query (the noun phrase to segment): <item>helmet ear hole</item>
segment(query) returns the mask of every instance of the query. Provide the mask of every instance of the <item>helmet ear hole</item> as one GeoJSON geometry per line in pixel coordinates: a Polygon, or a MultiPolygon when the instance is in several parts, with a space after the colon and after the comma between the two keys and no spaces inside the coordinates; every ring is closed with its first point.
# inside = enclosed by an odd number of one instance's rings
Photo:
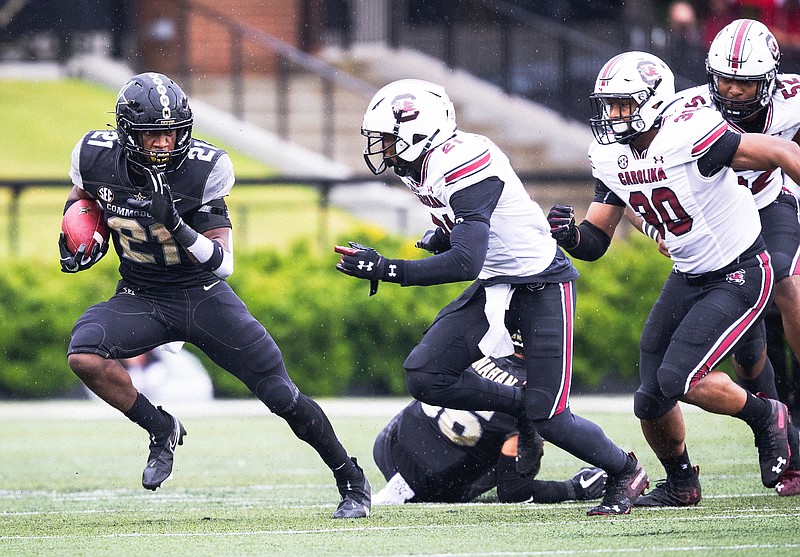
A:
{"type": "Polygon", "coordinates": [[[422,141],[426,139],[427,136],[426,136],[422,134],[413,134],[412,140],[412,144],[416,145],[417,144],[422,141]]]}

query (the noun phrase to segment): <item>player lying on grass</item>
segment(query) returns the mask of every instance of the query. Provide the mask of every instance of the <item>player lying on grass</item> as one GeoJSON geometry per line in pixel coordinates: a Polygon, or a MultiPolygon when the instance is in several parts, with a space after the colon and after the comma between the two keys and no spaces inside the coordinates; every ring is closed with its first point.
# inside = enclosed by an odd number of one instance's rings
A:
{"type": "MultiPolygon", "coordinates": [[[[388,482],[385,488],[373,496],[373,503],[386,505],[416,502],[467,502],[496,487],[499,502],[552,503],[571,500],[588,500],[602,496],[607,474],[600,468],[583,468],[571,479],[564,481],[543,481],[534,479],[539,470],[543,447],[542,437],[536,436],[537,457],[533,473],[524,477],[516,471],[517,437],[516,418],[499,412],[456,410],[433,406],[415,400],[405,408],[381,431],[374,444],[373,455],[376,463],[388,482]]],[[[484,377],[509,385],[522,384],[526,373],[521,351],[521,344],[517,339],[515,355],[499,358],[485,357],[471,365],[472,370],[484,377]]]]}

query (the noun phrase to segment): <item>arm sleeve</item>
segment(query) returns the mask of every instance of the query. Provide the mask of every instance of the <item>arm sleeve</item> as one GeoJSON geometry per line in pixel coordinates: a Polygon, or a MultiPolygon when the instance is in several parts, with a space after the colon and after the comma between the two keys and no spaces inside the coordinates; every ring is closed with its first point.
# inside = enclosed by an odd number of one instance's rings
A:
{"type": "Polygon", "coordinates": [[[701,174],[705,177],[709,177],[715,174],[725,166],[729,166],[735,153],[739,146],[741,139],[741,135],[735,132],[728,130],[720,137],[698,161],[698,168],[701,174]]]}
{"type": "Polygon", "coordinates": [[[577,226],[579,232],[578,236],[579,240],[576,246],[571,248],[565,248],[571,256],[577,259],[589,261],[593,261],[599,259],[607,250],[611,242],[611,238],[604,232],[586,220],[585,220],[577,226]]]}
{"type": "Polygon", "coordinates": [[[490,178],[458,191],[451,196],[450,203],[453,209],[456,223],[450,235],[451,250],[420,260],[403,260],[399,263],[403,268],[401,272],[403,286],[417,285],[421,286],[473,280],[479,275],[484,263],[488,247],[490,218],[503,190],[503,183],[495,178],[490,178]]]}

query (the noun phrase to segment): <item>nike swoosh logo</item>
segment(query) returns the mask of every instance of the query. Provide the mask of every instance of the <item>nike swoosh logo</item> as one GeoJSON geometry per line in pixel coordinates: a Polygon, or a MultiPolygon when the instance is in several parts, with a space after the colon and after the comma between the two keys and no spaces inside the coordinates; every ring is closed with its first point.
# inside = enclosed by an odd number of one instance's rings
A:
{"type": "Polygon", "coordinates": [[[173,198],[173,203],[176,203],[182,201],[182,198],[173,198]]]}
{"type": "Polygon", "coordinates": [[[213,283],[209,285],[204,285],[203,288],[206,291],[208,291],[221,281],[219,280],[218,280],[213,283]]]}
{"type": "Polygon", "coordinates": [[[593,475],[588,478],[582,476],[579,478],[579,482],[582,488],[586,489],[596,482],[597,480],[603,476],[604,472],[602,471],[598,471],[593,475]]]}

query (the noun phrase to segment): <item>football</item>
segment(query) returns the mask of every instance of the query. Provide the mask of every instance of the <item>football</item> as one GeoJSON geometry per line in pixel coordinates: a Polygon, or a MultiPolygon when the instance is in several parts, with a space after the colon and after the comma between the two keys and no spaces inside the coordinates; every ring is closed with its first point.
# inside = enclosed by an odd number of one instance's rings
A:
{"type": "Polygon", "coordinates": [[[76,253],[81,244],[86,244],[86,254],[90,254],[95,244],[107,242],[109,237],[109,231],[101,209],[97,202],[89,199],[81,199],[71,205],[63,216],[62,223],[62,231],[65,236],[67,246],[72,253],[76,253]]]}

